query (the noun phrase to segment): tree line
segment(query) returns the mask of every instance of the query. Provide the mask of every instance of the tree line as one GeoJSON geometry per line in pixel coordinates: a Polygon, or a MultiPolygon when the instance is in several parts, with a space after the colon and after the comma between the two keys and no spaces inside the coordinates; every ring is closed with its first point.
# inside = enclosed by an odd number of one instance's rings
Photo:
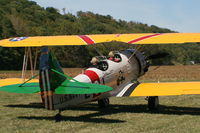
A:
{"type": "MultiPolygon", "coordinates": [[[[39,36],[62,35],[67,35],[100,34],[125,33],[169,33],[174,31],[165,28],[161,28],[154,25],[149,25],[134,21],[126,22],[128,21],[114,19],[111,15],[103,15],[97,14],[90,12],[84,12],[80,11],[75,14],[68,13],[64,12],[62,15],[60,11],[55,8],[51,7],[44,8],[39,6],[36,2],[32,1],[24,0],[0,0],[0,39],[21,36],[39,36]]],[[[97,55],[96,49],[102,53],[107,54],[111,50],[120,50],[128,48],[132,48],[136,47],[125,44],[111,42],[113,43],[100,44],[95,46],[95,48],[92,46],[87,47],[83,46],[57,47],[52,48],[52,49],[60,61],[63,67],[86,67],[91,57],[97,55]]],[[[191,45],[187,44],[187,45],[178,46],[178,45],[173,46],[169,45],[162,46],[156,45],[151,45],[147,47],[143,47],[142,50],[146,52],[147,56],[161,51],[169,52],[171,56],[169,58],[161,59],[150,62],[154,65],[171,64],[186,64],[192,61],[198,62],[198,57],[200,56],[200,52],[197,45],[191,45]]],[[[24,51],[24,48],[4,48],[0,47],[0,69],[21,69],[24,51]]]]}

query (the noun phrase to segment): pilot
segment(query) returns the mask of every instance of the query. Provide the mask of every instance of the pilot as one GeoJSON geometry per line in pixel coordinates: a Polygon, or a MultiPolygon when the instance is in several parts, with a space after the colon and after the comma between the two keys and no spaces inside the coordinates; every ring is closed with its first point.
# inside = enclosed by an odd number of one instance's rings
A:
{"type": "Polygon", "coordinates": [[[119,62],[119,60],[114,57],[114,54],[112,50],[111,52],[109,52],[108,56],[110,57],[107,59],[114,61],[115,62],[119,62]]]}
{"type": "Polygon", "coordinates": [[[98,61],[96,57],[93,57],[90,62],[92,65],[96,66],[98,62],[98,61]]]}

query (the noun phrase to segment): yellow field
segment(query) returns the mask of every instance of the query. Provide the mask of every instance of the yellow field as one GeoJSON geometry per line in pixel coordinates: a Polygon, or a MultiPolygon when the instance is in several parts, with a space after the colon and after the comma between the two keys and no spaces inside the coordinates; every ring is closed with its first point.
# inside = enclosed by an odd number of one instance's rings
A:
{"type": "MultiPolygon", "coordinates": [[[[191,81],[196,80],[200,80],[200,65],[189,65],[185,66],[179,65],[181,66],[151,66],[146,74],[140,78],[140,80],[149,81],[176,81],[178,80],[182,81],[189,80],[191,81]]],[[[21,76],[21,72],[19,71],[0,71],[0,79],[3,78],[20,78],[21,76]]],[[[81,68],[65,68],[63,69],[65,73],[66,74],[71,77],[73,77],[81,73],[82,73],[83,69],[81,68]]],[[[27,78],[31,76],[30,72],[28,71],[26,76],[27,78]]]]}

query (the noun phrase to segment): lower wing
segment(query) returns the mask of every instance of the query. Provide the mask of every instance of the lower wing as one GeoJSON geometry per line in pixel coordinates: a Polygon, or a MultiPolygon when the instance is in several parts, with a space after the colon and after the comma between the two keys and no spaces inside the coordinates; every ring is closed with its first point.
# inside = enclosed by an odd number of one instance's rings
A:
{"type": "MultiPolygon", "coordinates": [[[[23,83],[25,81],[21,78],[7,78],[5,79],[0,79],[0,87],[3,86],[5,86],[10,85],[23,83]]],[[[29,81],[29,83],[36,82],[40,82],[36,79],[31,79],[33,80],[29,81]]]]}
{"type": "Polygon", "coordinates": [[[200,94],[200,82],[167,82],[165,83],[143,83],[139,84],[131,94],[130,96],[161,96],[174,95],[178,95],[195,94],[200,94]]]}
{"type": "Polygon", "coordinates": [[[200,82],[166,82],[162,83],[141,83],[137,85],[136,83],[134,86],[133,82],[127,89],[126,87],[122,90],[122,92],[125,88],[126,90],[122,96],[162,96],[179,95],[196,94],[200,94],[200,82]],[[127,94],[129,95],[124,95],[127,94]]]}

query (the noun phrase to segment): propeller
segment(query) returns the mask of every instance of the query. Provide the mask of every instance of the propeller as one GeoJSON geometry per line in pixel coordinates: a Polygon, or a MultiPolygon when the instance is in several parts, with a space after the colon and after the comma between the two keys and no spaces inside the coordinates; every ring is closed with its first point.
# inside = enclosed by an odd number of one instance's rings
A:
{"type": "Polygon", "coordinates": [[[162,58],[168,57],[170,54],[165,52],[158,52],[160,53],[153,54],[147,57],[146,59],[149,60],[157,59],[162,58]]]}

